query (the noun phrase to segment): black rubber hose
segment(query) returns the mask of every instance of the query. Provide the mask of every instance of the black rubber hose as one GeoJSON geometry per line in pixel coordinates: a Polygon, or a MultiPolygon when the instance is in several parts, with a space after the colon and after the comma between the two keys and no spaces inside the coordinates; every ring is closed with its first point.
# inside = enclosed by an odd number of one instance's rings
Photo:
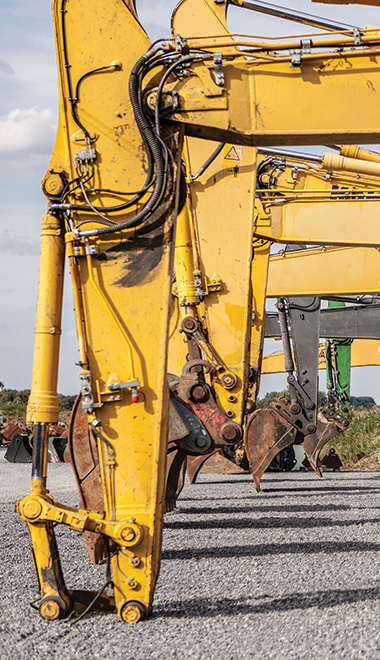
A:
{"type": "MultiPolygon", "coordinates": [[[[150,198],[142,210],[133,217],[123,222],[116,226],[99,228],[82,232],[86,236],[98,236],[139,226],[155,209],[162,197],[165,174],[164,162],[161,148],[157,139],[152,130],[150,125],[141,108],[139,102],[138,75],[140,70],[155,53],[157,49],[151,49],[137,61],[132,70],[129,81],[129,91],[130,99],[136,122],[150,149],[156,166],[156,177],[154,190],[150,198]]],[[[179,58],[177,62],[168,69],[172,70],[181,65],[189,60],[189,56],[183,58],[179,58]]]]}
{"type": "MultiPolygon", "coordinates": [[[[70,66],[68,60],[67,41],[64,16],[67,11],[64,7],[66,0],[62,0],[61,7],[61,14],[62,18],[61,23],[63,47],[64,58],[71,110],[74,121],[83,132],[85,137],[89,139],[89,134],[78,118],[76,111],[77,98],[73,97],[70,73],[70,66]]],[[[148,158],[148,170],[144,186],[133,198],[121,204],[110,207],[104,207],[97,209],[103,213],[117,212],[128,208],[138,202],[153,183],[153,162],[151,152],[143,134],[144,145],[145,145],[148,158]]],[[[50,208],[52,211],[57,210],[69,210],[92,211],[91,207],[78,204],[53,204],[50,208]]],[[[90,74],[101,70],[103,67],[83,75],[78,81],[76,92],[78,92],[78,87],[81,81],[90,74]]],[[[149,50],[140,60],[150,53],[154,54],[160,49],[157,47],[149,50]]],[[[143,59],[143,65],[147,60],[143,59]]]]}

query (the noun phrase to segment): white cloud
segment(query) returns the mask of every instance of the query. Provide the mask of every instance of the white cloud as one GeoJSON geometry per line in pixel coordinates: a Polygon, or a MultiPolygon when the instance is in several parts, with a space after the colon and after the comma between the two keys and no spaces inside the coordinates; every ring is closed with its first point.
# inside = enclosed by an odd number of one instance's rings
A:
{"type": "Polygon", "coordinates": [[[7,60],[1,59],[0,60],[0,74],[9,75],[14,75],[14,71],[12,67],[10,65],[7,60]]]}
{"type": "Polygon", "coordinates": [[[39,111],[33,107],[23,110],[18,108],[11,111],[7,114],[0,116],[0,152],[5,153],[25,152],[34,153],[40,153],[52,147],[55,135],[57,122],[56,116],[49,108],[39,111]]]}
{"type": "Polygon", "coordinates": [[[0,236],[0,253],[8,253],[18,255],[23,254],[38,255],[40,251],[40,244],[39,240],[30,238],[26,236],[20,236],[5,228],[0,236]]]}

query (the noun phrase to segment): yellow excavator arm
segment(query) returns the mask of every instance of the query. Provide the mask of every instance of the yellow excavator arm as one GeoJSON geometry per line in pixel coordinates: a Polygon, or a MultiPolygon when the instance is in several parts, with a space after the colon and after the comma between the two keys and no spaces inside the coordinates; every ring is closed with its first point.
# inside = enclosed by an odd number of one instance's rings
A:
{"type": "MultiPolygon", "coordinates": [[[[206,318],[216,343],[232,333],[219,332],[218,323],[230,325],[243,314],[231,347],[220,351],[228,378],[234,367],[237,371],[236,394],[224,394],[225,387],[219,387],[219,396],[239,421],[242,417],[250,333],[248,329],[252,302],[258,295],[258,310],[262,309],[266,284],[268,251],[260,237],[254,259],[251,250],[253,220],[255,148],[260,145],[380,143],[377,91],[380,87],[380,32],[375,28],[358,30],[327,28],[306,42],[301,36],[273,39],[230,35],[226,23],[227,2],[208,0],[181,0],[172,17],[172,39],[151,43],[135,15],[134,3],[121,0],[52,0],[58,68],[59,108],[57,139],[43,186],[50,205],[43,221],[32,391],[28,408],[28,419],[35,426],[31,493],[16,505],[30,529],[34,560],[40,588],[40,615],[53,620],[81,607],[79,601],[99,600],[103,592],[84,597],[65,588],[54,532],[55,523],[104,538],[108,561],[107,586],[114,591],[100,600],[130,623],[149,615],[159,569],[168,420],[167,352],[174,253],[174,236],[177,213],[185,208],[186,186],[182,165],[183,135],[224,142],[251,150],[241,160],[240,178],[245,196],[251,192],[249,206],[239,214],[240,249],[244,245],[244,277],[236,309],[227,306],[220,316],[210,303],[206,318]],[[94,456],[94,475],[101,479],[103,496],[102,509],[85,505],[76,510],[56,502],[46,489],[48,425],[58,420],[56,391],[65,250],[70,264],[77,324],[82,407],[94,456]],[[263,256],[253,292],[250,284],[251,264],[263,256]]],[[[205,206],[195,204],[199,233],[199,252],[211,297],[224,276],[215,245],[221,243],[227,252],[226,225],[210,227],[205,206]],[[206,242],[214,243],[214,256],[210,261],[206,242]]],[[[199,368],[209,369],[197,362],[186,369],[182,393],[199,386],[199,368]]],[[[262,320],[251,343],[259,355],[262,320]]],[[[236,236],[229,260],[240,259],[236,236]]],[[[197,346],[205,356],[209,348],[200,335],[197,346]]],[[[194,173],[191,147],[187,159],[188,172],[194,173]]],[[[194,442],[208,442],[207,434],[197,433],[194,442]]],[[[368,233],[368,244],[378,236],[373,226],[368,233]]],[[[78,481],[93,473],[83,467],[78,481]]],[[[179,417],[180,436],[187,436],[179,417]]]]}
{"type": "MultiPolygon", "coordinates": [[[[379,340],[371,339],[354,339],[351,345],[351,367],[376,366],[380,366],[380,344],[379,340]]],[[[282,351],[278,351],[263,356],[261,374],[285,373],[285,368],[284,355],[282,351]]],[[[319,347],[318,364],[318,368],[322,370],[326,369],[325,343],[321,343],[319,347]]]]}

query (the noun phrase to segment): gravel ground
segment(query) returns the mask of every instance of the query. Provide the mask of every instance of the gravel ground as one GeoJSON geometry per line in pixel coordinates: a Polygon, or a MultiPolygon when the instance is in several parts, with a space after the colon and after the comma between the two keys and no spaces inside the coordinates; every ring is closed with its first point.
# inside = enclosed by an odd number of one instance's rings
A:
{"type": "MultiPolygon", "coordinates": [[[[64,621],[46,622],[28,605],[36,596],[36,582],[29,550],[29,539],[26,526],[13,511],[13,501],[29,492],[30,465],[8,465],[0,449],[0,502],[2,517],[0,541],[1,610],[0,617],[0,656],[2,660],[39,659],[166,660],[320,659],[380,659],[380,553],[380,473],[328,473],[322,481],[311,473],[264,474],[262,494],[256,495],[250,476],[201,475],[199,484],[185,487],[177,510],[165,517],[162,567],[155,597],[154,613],[149,620],[133,626],[124,625],[113,615],[91,614],[74,626],[64,621]]],[[[59,526],[56,531],[67,585],[71,588],[98,588],[104,581],[105,566],[93,567],[87,557],[83,541],[77,534],[59,526]]],[[[72,505],[78,501],[69,465],[49,465],[49,486],[56,499],[72,505]]]]}

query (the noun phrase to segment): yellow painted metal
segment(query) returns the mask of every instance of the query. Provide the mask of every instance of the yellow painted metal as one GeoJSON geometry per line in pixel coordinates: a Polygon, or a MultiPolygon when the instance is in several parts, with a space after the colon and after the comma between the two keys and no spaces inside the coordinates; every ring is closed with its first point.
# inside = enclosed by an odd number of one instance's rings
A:
{"type": "MultiPolygon", "coordinates": [[[[69,610],[69,602],[60,569],[52,521],[67,524],[80,531],[87,528],[106,534],[114,542],[111,559],[117,611],[121,620],[135,621],[151,611],[154,587],[159,572],[168,410],[168,391],[166,383],[169,304],[173,256],[174,192],[179,193],[174,181],[169,181],[155,228],[144,234],[138,228],[85,240],[77,231],[102,227],[102,219],[85,208],[84,191],[75,187],[80,171],[91,179],[91,202],[99,207],[113,206],[116,195],[109,190],[139,190],[144,186],[147,167],[144,142],[136,126],[128,94],[128,78],[133,65],[151,44],[136,20],[131,3],[122,0],[52,1],[59,76],[59,125],[55,149],[43,184],[46,194],[58,194],[71,181],[65,200],[77,206],[71,217],[61,216],[67,224],[66,240],[71,267],[80,347],[82,392],[92,432],[97,438],[106,517],[100,521],[95,512],[71,511],[50,499],[46,492],[44,478],[33,485],[31,494],[20,505],[20,513],[28,520],[42,595],[41,615],[53,619],[69,610]],[[90,163],[82,164],[80,152],[95,149],[90,163]],[[139,391],[139,401],[133,402],[131,382],[139,391]],[[133,538],[133,562],[127,548],[133,538]]],[[[231,166],[227,149],[191,187],[196,241],[202,278],[210,286],[200,313],[212,348],[238,377],[238,384],[228,394],[216,380],[215,385],[219,406],[239,422],[244,414],[251,335],[252,288],[251,277],[256,153],[252,145],[269,144],[379,142],[376,90],[380,82],[380,34],[372,29],[362,36],[362,50],[354,50],[354,35],[322,38],[319,42],[326,52],[304,56],[302,67],[293,67],[289,48],[298,47],[300,40],[256,43],[257,51],[244,58],[255,39],[234,42],[228,33],[223,6],[210,0],[182,0],[173,18],[173,34],[183,19],[181,36],[194,35],[188,42],[191,48],[210,50],[209,61],[191,63],[190,75],[167,83],[163,94],[178,92],[179,110],[172,117],[192,135],[228,142],[237,158],[231,166]],[[214,77],[213,52],[222,51],[225,83],[219,86],[214,77]],[[271,54],[272,48],[283,52],[282,56],[271,54]],[[202,23],[197,9],[204,11],[202,23]],[[342,56],[340,46],[349,47],[342,56]]],[[[251,358],[259,365],[262,338],[263,304],[268,258],[268,245],[256,244],[256,267],[253,280],[257,326],[251,348],[251,358]]],[[[51,391],[58,349],[54,342],[46,369],[52,369],[51,383],[42,370],[35,370],[34,392],[51,391]]],[[[47,405],[33,408],[33,396],[29,413],[42,436],[53,413],[47,405]]],[[[189,141],[189,170],[196,171],[211,151],[205,142],[193,149],[189,141]]],[[[138,210],[136,206],[113,215],[119,223],[133,218],[138,210]]],[[[173,154],[181,150],[181,139],[168,128],[173,154]]],[[[44,290],[49,291],[47,264],[42,265],[44,290]]],[[[38,465],[44,475],[46,454],[38,465]]],[[[58,283],[51,289],[58,300],[58,283]]]]}
{"type": "MultiPolygon", "coordinates": [[[[236,385],[230,389],[223,386],[222,374],[213,369],[212,380],[217,402],[222,411],[239,424],[243,421],[248,390],[248,375],[250,350],[254,353],[254,362],[259,364],[263,315],[262,298],[267,276],[268,256],[264,261],[258,249],[256,261],[255,280],[252,288],[251,282],[256,150],[227,142],[221,152],[199,178],[192,183],[191,178],[212,154],[216,146],[204,141],[190,138],[185,141],[185,160],[188,172],[189,204],[179,217],[177,226],[176,257],[176,269],[178,297],[182,313],[187,309],[183,304],[186,300],[188,312],[196,314],[206,338],[203,349],[206,359],[220,364],[236,377],[236,385]],[[257,307],[256,336],[250,349],[252,299],[257,307]],[[196,299],[181,294],[183,280],[190,289],[192,297],[196,292],[196,299]],[[194,272],[198,291],[194,291],[194,272]]],[[[187,38],[195,35],[202,37],[210,34],[228,37],[229,33],[225,19],[226,7],[207,0],[189,3],[185,0],[178,5],[172,16],[172,34],[187,38]]],[[[169,372],[181,373],[187,348],[178,332],[179,317],[173,307],[169,354],[169,372]]],[[[208,98],[217,98],[220,92],[204,66],[202,85],[208,98]]],[[[237,49],[233,44],[228,52],[236,55],[237,49]]]]}
{"type": "Polygon", "coordinates": [[[257,218],[255,226],[256,234],[273,241],[291,243],[376,246],[380,244],[380,232],[377,217],[380,211],[380,179],[368,174],[370,168],[380,168],[377,163],[325,154],[323,164],[319,165],[297,157],[289,158],[284,168],[278,168],[275,173],[262,175],[262,185],[267,185],[270,177],[270,189],[259,189],[256,202],[257,218]],[[336,167],[337,159],[348,160],[352,163],[352,172],[339,172],[336,167]],[[366,174],[359,174],[361,163],[366,174]],[[352,222],[347,221],[348,216],[353,218],[352,222]],[[363,233],[363,225],[367,229],[363,233]]]}
{"type": "Polygon", "coordinates": [[[190,48],[218,50],[223,54],[223,71],[225,82],[218,86],[219,91],[210,89],[214,83],[213,62],[196,61],[191,64],[192,75],[166,85],[163,92],[169,94],[176,91],[179,107],[172,114],[173,119],[184,124],[187,134],[210,139],[249,145],[334,144],[338,142],[353,143],[378,143],[379,139],[376,94],[380,80],[380,33],[373,28],[363,34],[361,49],[356,49],[354,32],[346,37],[329,36],[318,42],[318,37],[313,36],[313,45],[319,42],[326,52],[315,49],[309,54],[302,54],[301,66],[294,65],[292,50],[299,48],[299,39],[270,40],[238,37],[234,43],[232,37],[209,33],[210,37],[204,36],[207,25],[223,24],[225,7],[208,0],[181,0],[173,16],[175,32],[181,34],[182,26],[190,48]],[[239,53],[230,49],[237,45],[243,46],[239,53]],[[205,81],[209,82],[209,90],[205,93],[205,81]],[[204,23],[199,27],[200,16],[204,16],[204,23]],[[342,45],[350,48],[342,54],[342,45]],[[245,60],[243,54],[250,54],[245,60]]]}
{"type": "Polygon", "coordinates": [[[197,288],[194,274],[198,269],[194,258],[195,246],[192,216],[191,204],[188,197],[186,202],[178,217],[177,222],[175,252],[175,260],[176,286],[179,306],[183,316],[194,312],[194,306],[200,305],[200,299],[197,295],[197,288]]]}
{"type": "MultiPolygon", "coordinates": [[[[194,223],[194,230],[201,283],[198,293],[203,299],[201,304],[197,306],[197,314],[211,350],[223,365],[237,377],[237,384],[231,389],[225,389],[217,372],[213,371],[213,381],[218,405],[234,421],[241,423],[245,408],[250,343],[252,298],[251,283],[252,241],[254,214],[253,209],[255,182],[255,150],[249,148],[235,149],[234,145],[229,145],[219,155],[199,179],[189,184],[192,208],[191,218],[194,223]],[[216,290],[209,284],[216,281],[220,283],[216,290]],[[226,158],[230,151],[232,157],[226,158]]],[[[179,317],[173,309],[169,356],[169,372],[180,373],[184,360],[186,345],[178,334],[179,317]]],[[[209,142],[189,139],[187,146],[189,172],[194,175],[214,150],[209,142]]],[[[182,267],[182,273],[177,274],[177,282],[181,282],[189,271],[177,259],[177,268],[182,267]]],[[[266,273],[261,268],[258,284],[262,290],[262,276],[266,282],[266,273]]],[[[192,239],[189,231],[188,239],[192,239]]]]}
{"type": "Polygon", "coordinates": [[[253,371],[251,378],[249,396],[251,400],[256,401],[259,389],[261,372],[261,362],[263,353],[265,314],[265,304],[268,274],[269,270],[270,246],[269,242],[258,239],[254,239],[253,245],[252,282],[253,297],[252,314],[251,340],[250,355],[250,365],[253,371]]]}
{"type": "MultiPolygon", "coordinates": [[[[354,339],[351,345],[351,367],[372,366],[380,366],[380,344],[379,340],[374,340],[354,339]]],[[[285,373],[284,355],[282,351],[279,351],[263,356],[261,374],[285,373]]],[[[322,370],[326,369],[325,354],[325,343],[319,344],[318,368],[322,370]]]]}
{"type": "Polygon", "coordinates": [[[52,215],[46,214],[42,221],[40,267],[35,335],[35,341],[32,386],[27,411],[27,421],[33,424],[42,423],[58,423],[59,407],[57,393],[57,387],[59,352],[61,329],[61,315],[64,277],[64,264],[65,248],[62,229],[58,219],[52,215]]]}
{"type": "Polygon", "coordinates": [[[380,6],[380,0],[312,0],[312,2],[330,4],[358,4],[363,5],[380,6]]]}
{"type": "Polygon", "coordinates": [[[362,148],[355,145],[342,145],[340,152],[341,155],[350,158],[355,158],[357,159],[371,161],[376,163],[380,163],[380,155],[379,153],[362,148]]]}
{"type": "Polygon", "coordinates": [[[342,155],[333,154],[329,153],[325,153],[324,155],[322,164],[325,169],[339,171],[354,172],[371,176],[380,176],[380,161],[372,162],[369,160],[361,160],[357,158],[348,158],[342,155]]]}
{"type": "Polygon", "coordinates": [[[359,295],[365,293],[377,294],[380,290],[380,251],[376,248],[326,248],[322,247],[272,255],[270,261],[268,285],[266,294],[268,298],[276,298],[280,296],[299,295],[359,295]]]}
{"type": "MultiPolygon", "coordinates": [[[[86,386],[88,416],[98,442],[106,521],[113,525],[126,520],[142,529],[132,560],[125,539],[118,538],[111,557],[116,606],[120,618],[130,620],[124,610],[132,600],[143,617],[151,611],[154,587],[159,572],[168,410],[168,394],[166,382],[167,345],[171,274],[173,269],[174,182],[162,202],[161,223],[146,234],[133,229],[89,240],[78,237],[72,230],[102,226],[97,215],[80,210],[85,201],[80,190],[74,188],[66,200],[77,205],[65,238],[70,261],[80,347],[81,377],[86,386]],[[139,385],[138,402],[133,402],[129,382],[139,385]]],[[[135,123],[128,93],[129,72],[136,61],[149,47],[150,41],[123,0],[84,2],[76,0],[64,3],[54,0],[53,13],[59,76],[60,116],[56,143],[45,181],[45,191],[51,190],[51,177],[59,175],[63,181],[77,180],[78,172],[74,165],[74,154],[90,146],[72,116],[67,74],[68,68],[73,90],[83,75],[76,108],[79,120],[85,126],[96,154],[91,182],[94,189],[138,190],[144,186],[147,163],[142,138],[135,123]],[[102,67],[108,68],[92,76],[87,72],[102,67]]],[[[29,524],[32,535],[36,570],[40,578],[47,566],[52,566],[56,584],[54,593],[59,599],[65,591],[60,581],[60,569],[53,567],[58,557],[51,521],[42,519],[29,524]]],[[[40,364],[39,333],[36,340],[34,388],[29,406],[29,420],[43,424],[54,420],[49,407],[42,407],[33,395],[51,387],[40,364]]],[[[46,260],[41,266],[40,291],[57,290],[61,267],[46,260]]],[[[106,193],[91,193],[91,202],[98,206],[111,206],[121,202],[117,195],[106,193]]],[[[58,350],[50,351],[43,346],[46,374],[54,381],[58,350]]],[[[136,214],[136,206],[113,215],[113,219],[122,222],[136,214]]],[[[49,605],[40,613],[47,618],[55,617],[54,607],[49,605]]],[[[58,522],[66,523],[64,507],[58,504],[58,522]]],[[[50,594],[46,580],[42,585],[43,603],[50,594]]],[[[51,319],[48,326],[55,329],[48,337],[55,339],[57,322],[51,319]]],[[[172,133],[170,146],[175,154],[177,137],[172,133]]],[[[49,502],[42,482],[40,496],[49,502]]],[[[106,526],[101,532],[113,538],[106,526]]]]}
{"type": "Polygon", "coordinates": [[[380,244],[380,226],[377,219],[380,208],[380,202],[369,200],[352,201],[349,206],[345,201],[337,199],[333,201],[308,201],[298,198],[295,202],[271,207],[270,216],[265,219],[261,216],[256,225],[256,233],[263,238],[281,243],[300,243],[326,245],[357,246],[374,246],[380,244]],[[352,212],[356,222],[350,225],[347,221],[347,213],[352,212]]]}

